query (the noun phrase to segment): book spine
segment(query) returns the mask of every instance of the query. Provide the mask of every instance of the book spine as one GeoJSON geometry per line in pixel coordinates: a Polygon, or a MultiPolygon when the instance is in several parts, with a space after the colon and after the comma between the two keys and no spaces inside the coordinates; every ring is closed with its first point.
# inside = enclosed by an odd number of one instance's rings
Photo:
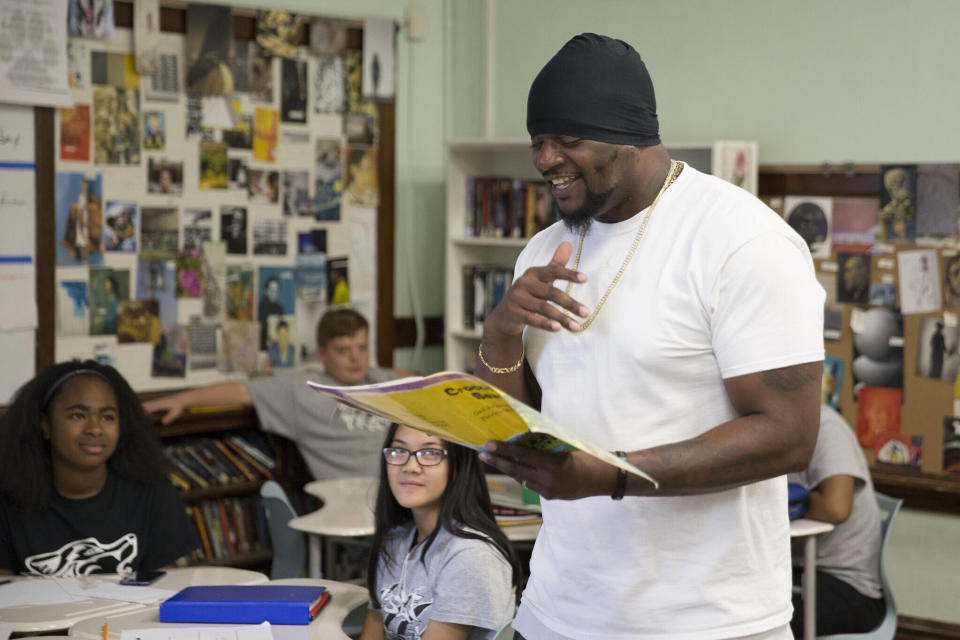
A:
{"type": "Polygon", "coordinates": [[[216,499],[216,508],[219,515],[221,527],[226,545],[227,553],[231,556],[236,555],[236,534],[230,520],[229,515],[222,498],[216,499]]]}
{"type": "Polygon", "coordinates": [[[256,475],[248,469],[246,465],[239,460],[229,448],[222,442],[218,440],[211,441],[212,443],[223,456],[228,460],[230,464],[240,472],[247,481],[255,482],[257,479],[256,475]]]}
{"type": "Polygon", "coordinates": [[[222,443],[228,447],[253,470],[263,478],[268,479],[273,479],[273,475],[270,470],[265,467],[258,461],[248,454],[245,450],[232,440],[228,439],[222,443]]]}
{"type": "Polygon", "coordinates": [[[462,283],[463,297],[462,303],[463,326],[466,329],[473,329],[475,325],[474,300],[474,267],[471,265],[464,265],[462,269],[462,283]]]}
{"type": "Polygon", "coordinates": [[[519,179],[514,179],[512,183],[510,227],[510,237],[517,239],[524,237],[525,226],[526,222],[525,209],[526,198],[524,188],[524,182],[519,179]]]}
{"type": "Polygon", "coordinates": [[[202,474],[207,481],[213,486],[227,483],[221,480],[217,473],[203,458],[193,445],[184,445],[181,450],[185,454],[183,459],[186,464],[191,464],[191,468],[195,471],[202,474]]]}
{"type": "Polygon", "coordinates": [[[168,456],[178,468],[189,477],[192,482],[196,484],[198,488],[205,489],[210,488],[210,483],[203,472],[198,472],[194,467],[192,460],[187,460],[188,457],[185,452],[177,448],[172,448],[169,452],[168,456]]]}
{"type": "Polygon", "coordinates": [[[201,508],[197,506],[188,507],[192,513],[201,543],[203,551],[204,558],[209,561],[214,559],[213,551],[201,508]]]}
{"type": "Polygon", "coordinates": [[[467,178],[465,182],[465,197],[464,232],[464,237],[471,237],[475,235],[474,224],[475,197],[475,180],[472,178],[467,178]]]}
{"type": "Polygon", "coordinates": [[[240,498],[234,497],[229,500],[229,506],[232,510],[232,516],[237,539],[237,548],[240,553],[249,553],[251,550],[251,542],[248,536],[247,529],[245,526],[243,509],[240,498]]]}
{"type": "Polygon", "coordinates": [[[210,501],[203,502],[204,518],[208,528],[208,532],[213,550],[214,555],[214,559],[220,559],[226,557],[227,554],[224,536],[219,520],[215,504],[210,501]]]}
{"type": "Polygon", "coordinates": [[[231,436],[230,441],[241,447],[251,456],[256,459],[267,468],[271,470],[275,470],[276,461],[272,454],[267,454],[259,447],[245,439],[239,436],[231,436]]]}

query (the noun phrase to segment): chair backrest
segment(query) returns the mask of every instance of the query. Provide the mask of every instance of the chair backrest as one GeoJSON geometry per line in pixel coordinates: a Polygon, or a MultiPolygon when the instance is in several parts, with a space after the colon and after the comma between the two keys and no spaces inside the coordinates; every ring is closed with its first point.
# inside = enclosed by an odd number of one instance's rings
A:
{"type": "Polygon", "coordinates": [[[878,492],[874,492],[880,512],[882,536],[880,563],[880,574],[886,608],[884,618],[878,627],[869,632],[853,634],[839,634],[824,636],[817,636],[817,640],[893,640],[896,634],[897,616],[894,597],[888,581],[886,570],[886,551],[889,539],[889,533],[892,523],[902,504],[902,499],[893,498],[878,492]]]}
{"type": "Polygon", "coordinates": [[[303,533],[290,528],[287,523],[297,515],[283,489],[276,481],[268,480],[262,484],[260,491],[273,551],[270,579],[294,578],[303,576],[307,552],[305,537],[303,533]]]}

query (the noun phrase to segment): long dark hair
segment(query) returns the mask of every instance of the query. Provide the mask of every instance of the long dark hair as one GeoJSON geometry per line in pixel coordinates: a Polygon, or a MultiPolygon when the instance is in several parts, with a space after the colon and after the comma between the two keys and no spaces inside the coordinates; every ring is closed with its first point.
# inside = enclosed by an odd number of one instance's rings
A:
{"type": "MultiPolygon", "coordinates": [[[[441,528],[458,537],[481,540],[495,547],[510,564],[516,604],[521,599],[520,566],[515,553],[507,538],[496,523],[482,467],[475,451],[443,440],[449,465],[447,484],[442,495],[437,526],[424,542],[420,556],[422,562],[441,528]]],[[[389,486],[386,460],[380,456],[380,479],[375,509],[375,531],[373,535],[367,573],[367,589],[374,606],[380,607],[377,591],[377,569],[387,536],[396,527],[413,521],[412,511],[398,503],[389,486]]],[[[387,432],[383,447],[390,447],[399,425],[393,422],[387,432]]],[[[398,559],[386,557],[387,563],[398,559]]]]}
{"type": "Polygon", "coordinates": [[[126,479],[145,484],[164,479],[168,463],[150,420],[146,416],[139,399],[127,382],[113,367],[90,360],[84,361],[74,360],[49,366],[17,390],[5,415],[0,418],[0,449],[5,457],[0,467],[0,498],[23,510],[43,510],[49,506],[53,489],[50,443],[42,437],[41,423],[55,397],[61,392],[66,381],[64,375],[92,375],[104,379],[112,388],[116,397],[119,423],[119,436],[116,449],[107,464],[111,471],[126,479]],[[92,373],[74,373],[83,369],[92,373]]]}

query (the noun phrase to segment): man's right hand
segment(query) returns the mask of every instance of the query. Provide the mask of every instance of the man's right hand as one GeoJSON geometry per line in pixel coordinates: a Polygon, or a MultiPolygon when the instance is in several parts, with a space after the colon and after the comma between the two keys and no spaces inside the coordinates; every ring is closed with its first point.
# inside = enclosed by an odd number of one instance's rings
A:
{"type": "Polygon", "coordinates": [[[169,424],[175,420],[182,414],[186,407],[182,401],[178,400],[176,395],[172,395],[143,402],[143,409],[149,414],[162,412],[164,414],[161,419],[161,423],[165,425],[169,424]]]}
{"type": "Polygon", "coordinates": [[[581,317],[589,316],[588,308],[552,284],[558,280],[579,283],[587,282],[586,274],[565,267],[574,250],[569,242],[562,242],[556,250],[550,262],[544,266],[530,268],[512,284],[505,296],[484,321],[484,336],[508,337],[519,336],[525,325],[554,332],[563,328],[578,332],[580,325],[574,318],[566,314],[564,310],[581,317]]]}

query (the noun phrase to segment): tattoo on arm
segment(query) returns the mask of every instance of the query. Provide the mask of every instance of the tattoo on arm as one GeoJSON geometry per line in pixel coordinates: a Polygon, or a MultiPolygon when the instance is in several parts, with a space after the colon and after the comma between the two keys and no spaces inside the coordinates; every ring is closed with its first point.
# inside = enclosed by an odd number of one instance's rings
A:
{"type": "Polygon", "coordinates": [[[803,367],[793,366],[761,372],[761,378],[764,384],[772,390],[784,393],[794,392],[801,388],[813,380],[813,377],[806,372],[803,367]]]}

